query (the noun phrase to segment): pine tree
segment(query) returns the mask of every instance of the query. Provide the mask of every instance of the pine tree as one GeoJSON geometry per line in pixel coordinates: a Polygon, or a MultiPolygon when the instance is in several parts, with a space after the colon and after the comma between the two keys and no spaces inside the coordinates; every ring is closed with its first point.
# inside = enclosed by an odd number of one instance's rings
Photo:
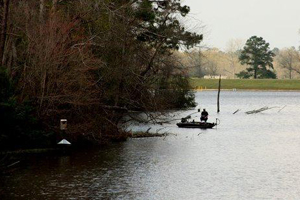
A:
{"type": "Polygon", "coordinates": [[[245,64],[250,66],[245,70],[236,75],[239,77],[242,78],[248,78],[253,77],[254,79],[261,78],[259,79],[266,78],[276,78],[276,74],[273,71],[273,57],[276,55],[270,50],[269,45],[262,37],[252,36],[252,37],[248,39],[244,48],[241,53],[240,57],[239,58],[240,62],[244,65],[245,64]]]}

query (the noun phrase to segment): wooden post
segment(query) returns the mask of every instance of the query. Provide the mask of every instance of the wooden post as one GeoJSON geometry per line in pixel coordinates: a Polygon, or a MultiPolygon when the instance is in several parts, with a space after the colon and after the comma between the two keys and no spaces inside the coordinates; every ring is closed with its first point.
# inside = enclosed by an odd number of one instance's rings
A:
{"type": "Polygon", "coordinates": [[[220,97],[221,83],[221,76],[220,74],[219,81],[218,91],[217,104],[217,113],[221,112],[220,111],[220,102],[219,101],[220,97]]]}

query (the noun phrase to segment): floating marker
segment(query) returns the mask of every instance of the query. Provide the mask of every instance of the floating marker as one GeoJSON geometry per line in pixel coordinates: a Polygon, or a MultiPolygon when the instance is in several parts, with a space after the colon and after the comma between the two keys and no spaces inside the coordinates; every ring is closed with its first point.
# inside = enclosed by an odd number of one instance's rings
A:
{"type": "Polygon", "coordinates": [[[62,140],[57,144],[62,145],[71,145],[71,143],[65,139],[62,140]]]}

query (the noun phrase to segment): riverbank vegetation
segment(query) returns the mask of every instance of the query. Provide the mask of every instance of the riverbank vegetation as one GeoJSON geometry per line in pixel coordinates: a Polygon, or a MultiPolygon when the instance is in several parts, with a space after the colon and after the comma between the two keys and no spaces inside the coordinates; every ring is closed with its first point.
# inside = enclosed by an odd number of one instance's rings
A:
{"type": "MultiPolygon", "coordinates": [[[[240,57],[244,47],[245,41],[236,39],[228,42],[227,48],[223,50],[216,48],[208,48],[194,49],[189,52],[183,52],[178,55],[181,59],[181,61],[186,67],[188,73],[191,77],[195,77],[202,78],[205,76],[217,76],[221,75],[230,79],[234,79],[239,77],[237,75],[243,72],[240,77],[244,78],[243,74],[249,75],[246,68],[253,69],[253,65],[241,64],[240,57]]],[[[278,79],[300,79],[300,51],[294,47],[290,47],[288,48],[281,48],[283,49],[273,48],[272,50],[273,56],[274,55],[272,63],[268,62],[273,66],[266,68],[265,73],[260,75],[264,76],[256,77],[261,79],[270,78],[275,78],[274,73],[278,79]]],[[[253,74],[249,76],[249,78],[253,78],[253,74]]]]}
{"type": "MultiPolygon", "coordinates": [[[[231,90],[235,89],[240,90],[299,90],[300,92],[300,80],[278,79],[227,79],[223,79],[222,82],[222,89],[227,89],[231,90]]],[[[219,80],[217,79],[210,79],[191,78],[190,83],[193,89],[218,89],[219,80]]]]}
{"type": "Polygon", "coordinates": [[[27,144],[32,147],[44,145],[45,141],[52,142],[59,131],[59,119],[64,118],[68,119],[68,126],[67,135],[70,140],[75,141],[81,138],[98,142],[102,142],[121,135],[120,125],[123,118],[133,112],[140,112],[161,111],[172,108],[194,106],[195,102],[189,84],[186,72],[174,53],[179,49],[189,49],[200,43],[203,36],[192,32],[181,25],[180,19],[185,17],[189,12],[190,8],[181,4],[179,0],[161,1],[137,0],[124,0],[120,1],[102,0],[61,1],[55,0],[1,0],[1,39],[0,43],[1,77],[1,121],[4,125],[0,127],[0,148],[20,148],[27,144]]]}

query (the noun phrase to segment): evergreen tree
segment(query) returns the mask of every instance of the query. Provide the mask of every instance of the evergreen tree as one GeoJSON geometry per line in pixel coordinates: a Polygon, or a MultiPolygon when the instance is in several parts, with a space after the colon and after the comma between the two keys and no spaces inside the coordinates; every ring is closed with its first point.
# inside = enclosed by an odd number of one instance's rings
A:
{"type": "Polygon", "coordinates": [[[276,55],[270,50],[269,45],[262,37],[252,36],[252,37],[248,39],[244,48],[241,53],[240,57],[239,58],[240,62],[244,65],[245,64],[250,66],[244,71],[243,71],[236,75],[241,78],[248,78],[253,77],[254,79],[261,78],[259,79],[266,78],[271,78],[275,79],[276,78],[276,74],[271,70],[275,69],[273,67],[273,57],[276,55]]]}

